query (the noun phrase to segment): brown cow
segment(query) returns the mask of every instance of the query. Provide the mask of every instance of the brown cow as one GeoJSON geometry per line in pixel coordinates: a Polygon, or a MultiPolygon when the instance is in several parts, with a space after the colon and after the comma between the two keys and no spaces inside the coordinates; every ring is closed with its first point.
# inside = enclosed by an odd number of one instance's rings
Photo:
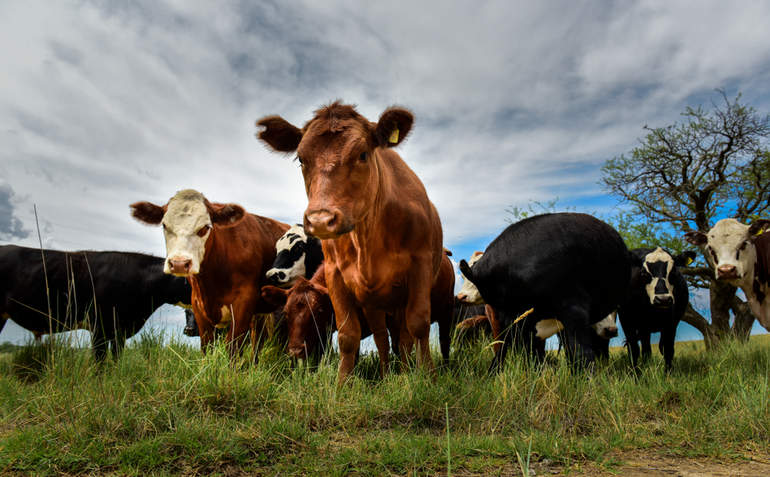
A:
{"type": "Polygon", "coordinates": [[[432,371],[433,365],[428,344],[431,312],[431,289],[436,281],[443,255],[441,222],[419,178],[391,148],[401,143],[411,129],[413,117],[409,111],[395,107],[387,109],[376,123],[369,122],[351,106],[337,102],[316,111],[314,118],[299,129],[278,116],[265,117],[256,123],[264,129],[257,136],[276,151],[297,152],[309,202],[303,218],[306,231],[322,239],[327,283],[336,314],[340,360],[338,381],[343,382],[352,370],[361,335],[361,324],[364,319],[372,330],[381,360],[381,374],[385,374],[388,358],[388,337],[385,314],[393,313],[397,320],[404,319],[408,332],[418,343],[418,364],[432,371]]]}
{"type": "Polygon", "coordinates": [[[300,276],[296,278],[291,288],[285,289],[270,285],[263,286],[261,292],[263,298],[275,306],[282,306],[288,333],[288,354],[294,358],[320,357],[328,344],[328,340],[335,329],[333,308],[329,296],[325,281],[325,275],[322,264],[310,280],[300,276]]]}
{"type": "Polygon", "coordinates": [[[227,338],[231,353],[240,348],[253,322],[255,327],[252,331],[261,336],[265,333],[265,317],[261,315],[272,311],[274,307],[261,299],[260,286],[275,257],[275,242],[288,229],[288,225],[271,219],[246,213],[240,205],[211,203],[199,192],[192,190],[182,190],[170,199],[166,205],[160,206],[147,202],[138,202],[131,205],[133,216],[143,222],[155,225],[162,223],[167,251],[164,273],[187,277],[192,287],[192,304],[201,339],[201,347],[204,352],[213,340],[215,328],[229,328],[227,338]],[[254,320],[259,313],[262,319],[254,320]]]}

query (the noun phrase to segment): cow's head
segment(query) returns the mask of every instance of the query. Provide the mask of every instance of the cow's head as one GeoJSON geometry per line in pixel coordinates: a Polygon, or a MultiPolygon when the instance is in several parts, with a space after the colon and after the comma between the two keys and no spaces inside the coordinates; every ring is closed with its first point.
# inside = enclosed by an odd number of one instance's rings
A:
{"type": "Polygon", "coordinates": [[[270,284],[282,287],[289,287],[299,277],[306,277],[306,255],[308,252],[308,238],[302,225],[293,225],[276,243],[276,256],[271,269],[266,272],[266,278],[270,284]]]}
{"type": "Polygon", "coordinates": [[[200,268],[205,256],[206,245],[214,226],[227,227],[235,225],[245,216],[244,208],[236,204],[221,204],[211,203],[199,192],[189,189],[177,192],[166,205],[160,206],[147,202],[138,202],[131,205],[132,215],[137,219],[148,224],[162,224],[166,244],[167,256],[164,267],[164,273],[180,276],[194,275],[200,272],[200,268]]]}
{"type": "MultiPolygon", "coordinates": [[[[478,289],[463,273],[463,283],[461,288],[456,297],[459,302],[466,304],[472,304],[476,305],[485,303],[484,302],[478,289]]],[[[483,252],[475,251],[467,264],[471,267],[483,256],[483,252]]]]}
{"type": "Polygon", "coordinates": [[[643,286],[651,305],[658,307],[669,307],[673,305],[675,300],[674,291],[674,286],[671,281],[671,275],[675,267],[681,267],[689,264],[695,259],[695,252],[689,251],[673,256],[659,247],[648,253],[637,251],[637,268],[632,279],[633,284],[637,286],[643,286]]]}
{"type": "Polygon", "coordinates": [[[332,321],[333,308],[326,288],[303,277],[298,277],[290,289],[284,289],[269,285],[262,287],[261,293],[264,300],[276,306],[282,306],[288,330],[288,353],[292,358],[303,359],[314,352],[317,346],[321,345],[332,321]]]}
{"type": "Polygon", "coordinates": [[[200,336],[198,327],[195,318],[194,314],[191,310],[185,309],[185,314],[186,322],[185,327],[183,332],[186,336],[195,337],[200,336]]]}
{"type": "Polygon", "coordinates": [[[315,116],[301,130],[278,116],[265,117],[257,121],[257,126],[265,128],[257,136],[275,151],[290,153],[296,151],[303,175],[308,199],[308,205],[304,215],[304,225],[308,233],[323,239],[335,238],[352,230],[371,210],[379,195],[380,161],[385,160],[381,153],[382,149],[396,146],[402,142],[412,128],[413,116],[407,109],[391,107],[384,112],[377,123],[370,122],[356,111],[354,107],[337,102],[316,111],[315,116]]]}
{"type": "Polygon", "coordinates": [[[727,218],[719,221],[706,233],[698,231],[686,232],[685,237],[688,242],[704,248],[707,259],[714,269],[716,280],[724,280],[735,284],[752,275],[757,258],[754,242],[757,236],[770,228],[770,219],[757,219],[750,225],[745,225],[735,219],[727,218]]]}

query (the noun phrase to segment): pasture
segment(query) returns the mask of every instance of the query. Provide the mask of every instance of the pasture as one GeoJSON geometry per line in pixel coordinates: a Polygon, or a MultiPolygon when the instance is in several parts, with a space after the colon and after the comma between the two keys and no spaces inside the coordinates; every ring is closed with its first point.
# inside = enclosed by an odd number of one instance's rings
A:
{"type": "Polygon", "coordinates": [[[222,343],[204,357],[197,348],[176,344],[162,346],[162,336],[144,334],[116,363],[109,360],[101,367],[93,363],[90,350],[71,347],[62,342],[4,350],[0,356],[0,474],[72,475],[91,474],[126,475],[435,475],[522,475],[630,473],[629,466],[667,462],[699,469],[768,469],[770,430],[770,343],[767,336],[753,336],[747,346],[729,342],[714,353],[704,353],[702,342],[678,343],[673,373],[666,375],[657,349],[638,377],[631,372],[624,349],[614,349],[608,362],[598,364],[592,372],[571,373],[562,356],[551,351],[542,369],[513,354],[501,374],[491,377],[485,372],[493,354],[487,342],[477,342],[452,352],[452,362],[439,369],[435,382],[415,368],[379,379],[376,354],[363,355],[352,380],[339,389],[336,385],[337,355],[328,353],[316,371],[292,369],[290,361],[273,346],[263,348],[258,365],[232,364],[222,343]]]}

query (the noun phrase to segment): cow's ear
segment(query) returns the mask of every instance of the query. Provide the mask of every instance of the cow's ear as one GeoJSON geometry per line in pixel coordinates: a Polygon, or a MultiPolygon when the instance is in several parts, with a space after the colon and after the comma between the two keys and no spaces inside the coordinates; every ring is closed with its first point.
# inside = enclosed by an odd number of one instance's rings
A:
{"type": "Polygon", "coordinates": [[[757,219],[750,225],[749,230],[749,236],[754,237],[760,235],[770,229],[770,219],[757,219]]]}
{"type": "Polygon", "coordinates": [[[156,225],[160,224],[166,211],[165,207],[160,206],[147,202],[137,202],[130,205],[131,211],[131,215],[139,221],[152,225],[156,225]]]}
{"type": "Polygon", "coordinates": [[[399,145],[407,136],[411,130],[414,118],[411,112],[404,108],[392,107],[384,111],[374,129],[374,140],[377,147],[393,147],[399,145]]]}
{"type": "Polygon", "coordinates": [[[706,234],[700,231],[690,231],[685,234],[685,240],[691,244],[699,246],[706,244],[708,239],[706,234]]]}
{"type": "Polygon", "coordinates": [[[222,226],[231,226],[235,225],[245,217],[245,210],[240,205],[234,204],[211,204],[210,216],[213,223],[222,226]]]}
{"type": "Polygon", "coordinates": [[[696,257],[696,253],[692,251],[686,251],[674,257],[674,262],[675,266],[679,267],[683,267],[688,266],[694,261],[696,257]]]}
{"type": "Polygon", "coordinates": [[[263,300],[274,306],[279,307],[284,306],[287,300],[289,291],[284,289],[269,285],[261,287],[261,295],[263,300]]]}
{"type": "Polygon", "coordinates": [[[255,126],[265,128],[257,133],[257,138],[262,141],[276,151],[289,153],[297,149],[302,138],[302,131],[279,116],[267,116],[257,121],[255,126]]]}

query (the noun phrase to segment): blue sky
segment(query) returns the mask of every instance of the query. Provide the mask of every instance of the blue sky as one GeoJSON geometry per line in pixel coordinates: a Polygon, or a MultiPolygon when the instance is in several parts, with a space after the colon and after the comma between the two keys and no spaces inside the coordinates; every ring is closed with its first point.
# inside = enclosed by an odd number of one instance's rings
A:
{"type": "Polygon", "coordinates": [[[358,105],[359,111],[374,121],[389,104],[411,107],[416,118],[415,128],[399,151],[422,179],[443,220],[446,244],[459,259],[484,246],[506,226],[505,208],[558,198],[562,206],[609,214],[619,204],[598,185],[602,162],[635,146],[644,126],[672,124],[687,105],[710,104],[717,88],[743,92],[745,101],[765,113],[770,109],[770,5],[764,2],[586,1],[564,2],[364,2],[346,1],[300,2],[75,1],[47,2],[10,0],[0,3],[0,145],[0,243],[38,245],[32,204],[37,205],[44,246],[61,249],[109,249],[164,254],[161,232],[131,220],[127,205],[138,200],[165,201],[181,188],[197,188],[213,201],[241,203],[250,211],[289,222],[299,221],[306,201],[299,171],[290,159],[272,153],[254,139],[256,118],[279,113],[295,124],[303,124],[317,107],[339,98],[358,105]]]}

